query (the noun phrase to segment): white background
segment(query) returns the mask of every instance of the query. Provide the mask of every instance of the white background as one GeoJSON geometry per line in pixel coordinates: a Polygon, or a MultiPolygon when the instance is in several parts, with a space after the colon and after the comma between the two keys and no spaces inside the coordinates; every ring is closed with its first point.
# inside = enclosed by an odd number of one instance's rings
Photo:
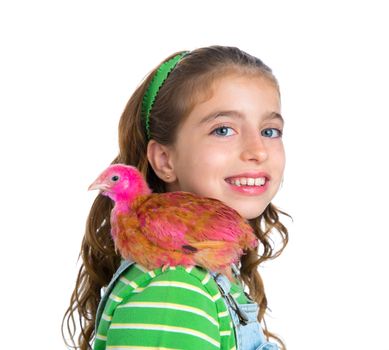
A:
{"type": "Polygon", "coordinates": [[[87,187],[117,154],[117,126],[120,115],[133,90],[148,72],[165,57],[176,51],[215,44],[236,46],[260,58],[272,68],[281,85],[287,159],[284,184],[273,203],[293,216],[294,221],[284,218],[290,234],[290,243],[282,256],[261,268],[272,313],[268,321],[271,330],[281,335],[290,350],[320,349],[388,349],[389,304],[387,236],[388,152],[388,12],[383,1],[142,1],[9,1],[0,4],[0,80],[1,224],[2,228],[1,261],[1,348],[24,349],[65,349],[60,332],[60,323],[76,278],[78,253],[89,208],[96,194],[87,192],[87,187]]]}

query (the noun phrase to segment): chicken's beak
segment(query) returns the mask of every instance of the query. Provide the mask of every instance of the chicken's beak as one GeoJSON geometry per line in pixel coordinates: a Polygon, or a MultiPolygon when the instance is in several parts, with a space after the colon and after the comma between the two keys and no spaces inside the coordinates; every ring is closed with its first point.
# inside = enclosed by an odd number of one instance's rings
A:
{"type": "Polygon", "coordinates": [[[88,191],[95,190],[105,191],[109,188],[108,187],[105,183],[103,183],[98,180],[97,180],[91,184],[88,188],[88,191]]]}

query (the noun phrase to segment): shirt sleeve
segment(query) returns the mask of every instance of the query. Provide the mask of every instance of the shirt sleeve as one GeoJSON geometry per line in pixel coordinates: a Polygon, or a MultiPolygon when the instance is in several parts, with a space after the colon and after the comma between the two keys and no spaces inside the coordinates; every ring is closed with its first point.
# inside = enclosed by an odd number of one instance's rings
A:
{"type": "Polygon", "coordinates": [[[146,286],[142,288],[118,305],[113,315],[107,335],[107,349],[158,348],[168,349],[209,350],[220,349],[220,333],[217,309],[213,299],[199,279],[183,270],[168,269],[167,271],[157,276],[146,286]]]}

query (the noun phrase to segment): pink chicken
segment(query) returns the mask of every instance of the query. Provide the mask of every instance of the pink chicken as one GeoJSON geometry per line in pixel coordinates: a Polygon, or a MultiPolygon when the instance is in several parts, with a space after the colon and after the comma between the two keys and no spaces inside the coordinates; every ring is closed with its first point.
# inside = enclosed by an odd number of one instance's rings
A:
{"type": "Polygon", "coordinates": [[[111,214],[111,233],[116,247],[124,259],[131,259],[149,269],[178,265],[189,266],[198,265],[211,271],[222,273],[232,280],[231,264],[237,262],[246,249],[255,249],[258,241],[250,225],[233,209],[227,206],[218,200],[199,196],[186,192],[152,193],[141,173],[134,167],[121,164],[115,164],[110,166],[90,185],[89,190],[99,189],[101,194],[111,198],[115,202],[111,214]]]}

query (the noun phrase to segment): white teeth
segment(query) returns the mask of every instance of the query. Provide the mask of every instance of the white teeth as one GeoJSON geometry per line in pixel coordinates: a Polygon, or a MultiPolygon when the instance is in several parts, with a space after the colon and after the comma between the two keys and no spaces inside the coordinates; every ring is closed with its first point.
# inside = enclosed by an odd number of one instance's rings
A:
{"type": "Polygon", "coordinates": [[[243,185],[244,186],[260,186],[264,185],[265,181],[265,178],[237,178],[239,179],[234,179],[228,180],[228,182],[234,185],[239,186],[243,185]]]}
{"type": "Polygon", "coordinates": [[[255,185],[255,179],[253,178],[248,178],[247,181],[247,185],[251,186],[255,185]]]}
{"type": "Polygon", "coordinates": [[[258,186],[263,185],[265,181],[263,178],[256,178],[255,181],[255,185],[258,186]]]}

